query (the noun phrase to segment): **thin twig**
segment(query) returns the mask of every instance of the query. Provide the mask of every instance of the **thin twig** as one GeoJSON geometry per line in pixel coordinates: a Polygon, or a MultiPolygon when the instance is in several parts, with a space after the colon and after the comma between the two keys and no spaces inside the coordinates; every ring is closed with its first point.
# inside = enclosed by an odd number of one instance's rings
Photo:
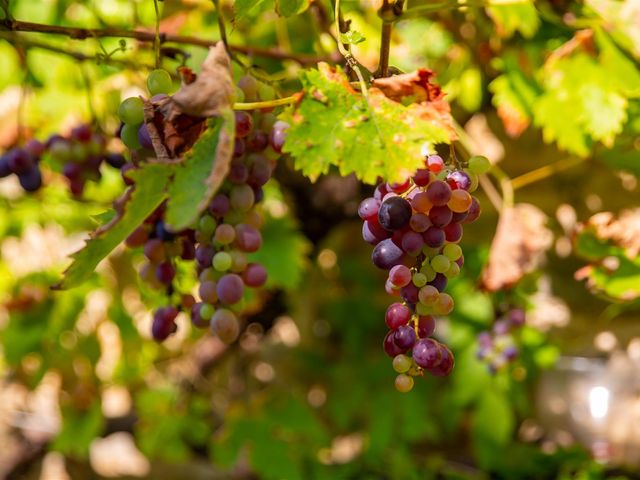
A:
{"type": "Polygon", "coordinates": [[[235,110],[255,110],[267,108],[271,108],[279,106],[287,105],[295,103],[299,97],[296,95],[272,100],[256,102],[240,103],[234,103],[233,108],[235,110]]]}
{"type": "MultiPolygon", "coordinates": [[[[96,29],[50,25],[19,21],[5,20],[0,21],[0,30],[4,30],[20,32],[34,32],[61,35],[77,40],[92,38],[114,37],[121,38],[130,38],[145,42],[153,42],[155,38],[155,33],[141,30],[130,30],[115,28],[96,29]]],[[[333,62],[337,61],[337,56],[323,56],[286,52],[279,49],[233,45],[229,45],[229,49],[239,53],[283,60],[293,60],[302,65],[310,65],[322,61],[333,62]]],[[[218,42],[196,37],[167,34],[160,32],[160,43],[175,43],[208,48],[214,46],[218,42]]]]}
{"type": "Polygon", "coordinates": [[[160,15],[159,11],[158,0],[154,0],[155,18],[155,26],[154,45],[155,65],[157,69],[161,67],[160,48],[160,15]]]}
{"type": "Polygon", "coordinates": [[[514,190],[515,190],[544,179],[554,174],[574,167],[586,161],[586,158],[574,157],[569,157],[544,166],[528,172],[512,179],[511,182],[514,190]]]}

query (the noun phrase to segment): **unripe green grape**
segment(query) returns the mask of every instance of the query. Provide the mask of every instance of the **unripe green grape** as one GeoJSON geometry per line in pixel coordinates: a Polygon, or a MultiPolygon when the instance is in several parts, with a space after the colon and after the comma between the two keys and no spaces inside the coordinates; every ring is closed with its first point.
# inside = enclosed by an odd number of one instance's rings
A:
{"type": "Polygon", "coordinates": [[[460,268],[457,263],[453,262],[452,261],[450,267],[445,273],[444,271],[444,275],[448,278],[453,278],[459,275],[460,273],[460,268]]]}
{"type": "Polygon", "coordinates": [[[220,272],[228,271],[232,264],[232,258],[230,254],[226,252],[219,252],[214,255],[212,262],[213,268],[220,272]]]}
{"type": "Polygon", "coordinates": [[[431,261],[431,266],[435,272],[439,273],[443,273],[449,269],[451,261],[446,256],[442,255],[436,255],[431,261]]]}
{"type": "Polygon", "coordinates": [[[214,314],[215,313],[215,309],[213,305],[207,303],[203,303],[200,309],[200,317],[204,320],[210,320],[214,314]]]}
{"type": "Polygon", "coordinates": [[[459,245],[455,244],[446,244],[443,249],[443,254],[452,262],[458,259],[462,256],[462,249],[459,245]]]}
{"type": "Polygon", "coordinates": [[[476,191],[479,185],[479,178],[478,174],[472,172],[468,169],[464,169],[464,170],[469,176],[471,182],[469,187],[467,191],[471,193],[472,192],[476,191]]]}
{"type": "Polygon", "coordinates": [[[121,130],[120,137],[123,142],[129,149],[134,150],[141,148],[138,138],[138,125],[125,124],[121,130]]]}
{"type": "Polygon", "coordinates": [[[478,174],[482,174],[487,172],[491,167],[491,162],[484,156],[477,155],[479,156],[474,156],[469,159],[469,170],[474,173],[478,174]]]}
{"type": "Polygon", "coordinates": [[[438,254],[439,252],[439,248],[433,248],[426,245],[424,245],[422,249],[422,253],[427,257],[432,257],[438,254]]]}
{"type": "Polygon", "coordinates": [[[433,309],[429,306],[419,302],[419,303],[416,304],[416,311],[418,315],[423,316],[431,314],[433,309]]]}
{"type": "Polygon", "coordinates": [[[435,271],[431,266],[428,261],[426,261],[420,270],[420,273],[424,274],[425,275],[427,282],[433,281],[434,280],[436,276],[436,272],[435,271]]]}
{"type": "MultiPolygon", "coordinates": [[[[144,121],[144,105],[141,99],[137,97],[130,97],[121,102],[116,113],[120,119],[125,125],[138,126],[144,121]]],[[[137,139],[137,127],[135,131],[137,139]]]]}
{"type": "Polygon", "coordinates": [[[205,215],[198,221],[198,230],[206,237],[211,237],[217,226],[217,223],[215,219],[209,215],[205,215]]]}
{"type": "Polygon", "coordinates": [[[154,96],[160,94],[170,94],[173,88],[173,83],[170,76],[168,72],[162,69],[156,69],[151,72],[147,78],[147,87],[151,96],[154,96]]]}
{"type": "Polygon", "coordinates": [[[398,354],[400,355],[395,356],[392,362],[393,368],[396,372],[401,373],[407,372],[411,367],[412,363],[412,359],[406,355],[402,354],[398,354]]]}
{"type": "Polygon", "coordinates": [[[275,96],[275,91],[273,87],[265,83],[261,82],[259,82],[259,89],[258,87],[259,92],[259,96],[261,101],[266,101],[274,99],[276,95],[275,96]]]}
{"type": "Polygon", "coordinates": [[[412,280],[413,284],[417,287],[421,287],[427,284],[427,278],[425,274],[418,272],[413,275],[412,280]]]}
{"type": "Polygon", "coordinates": [[[397,376],[395,380],[395,388],[400,392],[405,393],[411,391],[414,385],[414,381],[413,378],[403,373],[397,376]]]}
{"type": "Polygon", "coordinates": [[[245,95],[243,90],[236,86],[235,87],[234,95],[235,95],[234,99],[236,103],[241,103],[245,101],[245,95]]]}

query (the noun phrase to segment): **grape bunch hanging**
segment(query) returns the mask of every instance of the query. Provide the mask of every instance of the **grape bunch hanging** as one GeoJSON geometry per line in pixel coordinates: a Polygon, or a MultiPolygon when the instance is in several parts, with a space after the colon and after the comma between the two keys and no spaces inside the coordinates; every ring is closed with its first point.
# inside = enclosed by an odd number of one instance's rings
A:
{"type": "Polygon", "coordinates": [[[393,368],[398,374],[395,381],[396,390],[408,393],[414,386],[413,377],[429,373],[435,376],[448,376],[454,367],[454,358],[450,348],[432,337],[435,330],[437,316],[450,314],[454,307],[454,300],[445,291],[448,280],[457,276],[464,263],[464,256],[458,243],[462,238],[463,226],[476,220],[480,213],[479,202],[471,194],[477,187],[477,175],[488,170],[490,163],[485,157],[478,156],[470,158],[468,169],[448,168],[440,155],[427,155],[425,166],[404,182],[395,184],[382,183],[377,186],[373,196],[362,201],[357,212],[364,221],[362,234],[365,241],[375,246],[371,256],[374,265],[389,272],[385,288],[390,295],[398,297],[400,301],[391,304],[386,311],[385,320],[389,330],[383,342],[384,351],[393,359],[393,368]]]}
{"type": "Polygon", "coordinates": [[[494,374],[505,369],[518,358],[519,352],[517,339],[518,334],[525,322],[525,311],[519,307],[510,307],[498,313],[498,317],[493,326],[492,331],[483,331],[478,336],[478,345],[477,358],[486,364],[490,373],[494,374]]]}
{"type": "MultiPolygon", "coordinates": [[[[246,287],[261,288],[267,280],[267,272],[262,264],[249,260],[250,254],[259,250],[262,245],[261,229],[263,222],[258,206],[264,195],[262,188],[270,178],[283,143],[287,124],[276,120],[272,113],[236,111],[234,149],[229,171],[222,186],[192,228],[177,232],[169,231],[164,221],[165,206],[161,205],[126,241],[129,248],[142,247],[146,260],[140,271],[140,278],[155,288],[165,290],[172,304],[158,309],[154,313],[151,334],[156,341],[163,341],[177,331],[176,319],[180,310],[189,311],[192,325],[198,328],[208,328],[226,344],[235,341],[240,333],[242,313],[246,287]],[[178,261],[194,261],[190,270],[198,278],[197,299],[188,292],[177,292],[178,261]]],[[[119,115],[124,124],[121,130],[121,138],[133,150],[152,148],[143,119],[142,102],[129,98],[120,105],[119,115]]],[[[157,69],[149,76],[148,85],[151,95],[165,95],[170,92],[171,84],[157,69]]],[[[257,83],[252,77],[243,77],[239,84],[242,95],[252,97],[256,95],[257,83]]]]}

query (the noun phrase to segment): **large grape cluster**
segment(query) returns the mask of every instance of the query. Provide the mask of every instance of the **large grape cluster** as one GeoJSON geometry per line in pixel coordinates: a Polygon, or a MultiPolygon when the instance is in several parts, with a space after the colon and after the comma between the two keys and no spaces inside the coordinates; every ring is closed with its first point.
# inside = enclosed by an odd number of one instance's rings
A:
{"type": "Polygon", "coordinates": [[[500,315],[495,322],[491,331],[487,331],[481,332],[478,336],[478,350],[477,354],[478,358],[484,362],[491,373],[496,373],[504,369],[518,357],[519,351],[517,344],[516,337],[518,331],[525,324],[525,313],[523,309],[518,307],[511,307],[500,315]]]}
{"type": "MultiPolygon", "coordinates": [[[[246,287],[257,288],[263,286],[268,278],[265,266],[249,260],[249,255],[262,247],[261,227],[264,222],[257,206],[264,197],[263,187],[270,178],[283,143],[287,125],[276,121],[272,113],[237,111],[235,115],[235,145],[229,171],[223,184],[197,222],[191,229],[173,233],[167,230],[164,220],[164,207],[160,207],[126,241],[130,247],[142,246],[147,260],[140,271],[141,279],[158,288],[165,288],[170,299],[175,292],[176,262],[178,258],[194,261],[193,274],[198,276],[197,299],[189,294],[182,294],[177,305],[171,305],[155,310],[152,326],[152,336],[159,341],[164,340],[178,329],[175,321],[180,309],[189,310],[192,324],[198,328],[208,328],[224,342],[231,343],[238,337],[241,328],[239,315],[242,311],[246,287]]],[[[131,105],[124,107],[127,98],[118,112],[125,125],[133,125],[139,134],[142,130],[140,111],[136,113],[131,105]]],[[[252,77],[243,77],[240,82],[241,91],[250,95],[257,84],[252,77]]],[[[122,137],[131,148],[139,148],[138,144],[127,141],[129,134],[125,132],[122,137]]]]}
{"type": "Polygon", "coordinates": [[[448,347],[433,338],[437,316],[450,314],[454,307],[452,296],[444,292],[449,279],[458,275],[464,262],[462,250],[458,243],[463,235],[463,225],[475,221],[481,212],[478,202],[470,193],[477,188],[477,174],[485,172],[489,165],[485,157],[471,157],[468,169],[449,169],[439,155],[428,155],[425,161],[425,166],[401,184],[378,184],[373,197],[361,201],[358,213],[364,221],[362,232],[364,240],[375,246],[371,256],[374,265],[389,272],[385,290],[400,300],[388,307],[384,318],[389,329],[383,343],[384,351],[393,358],[393,368],[398,373],[395,384],[398,391],[407,392],[413,388],[413,377],[427,373],[437,376],[446,376],[452,371],[454,364],[453,354],[448,347]]]}

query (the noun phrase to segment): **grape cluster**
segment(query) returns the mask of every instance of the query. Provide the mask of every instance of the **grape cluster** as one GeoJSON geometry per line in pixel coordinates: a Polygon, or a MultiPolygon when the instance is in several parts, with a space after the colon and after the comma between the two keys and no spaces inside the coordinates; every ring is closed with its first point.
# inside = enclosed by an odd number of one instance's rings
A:
{"type": "Polygon", "coordinates": [[[385,289],[391,295],[400,297],[399,301],[390,305],[386,312],[385,320],[389,330],[383,342],[384,351],[393,358],[393,369],[399,373],[394,384],[401,393],[411,390],[414,384],[413,377],[423,375],[425,371],[435,376],[447,376],[454,367],[453,355],[449,348],[431,337],[435,330],[436,316],[449,314],[455,306],[452,297],[444,291],[449,279],[458,275],[464,262],[462,250],[458,244],[463,234],[463,225],[475,221],[481,212],[478,202],[470,193],[477,188],[477,175],[486,171],[490,165],[485,157],[471,157],[468,169],[449,169],[439,155],[427,155],[424,167],[403,183],[393,184],[383,183],[378,185],[373,196],[362,201],[357,214],[364,220],[362,234],[365,241],[375,246],[371,257],[375,266],[389,271],[385,289]]]}
{"type": "Polygon", "coordinates": [[[0,157],[0,178],[8,177],[11,173],[16,175],[22,188],[28,192],[36,192],[42,185],[42,176],[40,168],[40,160],[45,151],[45,145],[34,139],[27,142],[23,147],[11,149],[0,157]]]}
{"type": "MultiPolygon", "coordinates": [[[[188,294],[181,295],[179,305],[162,307],[154,312],[151,335],[158,341],[164,340],[178,329],[175,322],[180,309],[189,310],[192,324],[198,328],[210,328],[223,342],[232,343],[240,334],[240,320],[238,315],[242,312],[246,287],[259,288],[267,281],[267,272],[263,265],[250,261],[248,255],[259,250],[262,245],[261,229],[263,221],[257,207],[265,195],[262,188],[270,178],[284,141],[287,124],[277,121],[271,113],[236,111],[235,116],[236,130],[233,156],[225,181],[193,228],[174,233],[167,230],[164,221],[164,206],[158,209],[126,240],[129,247],[143,246],[147,261],[140,271],[141,279],[158,288],[166,288],[170,297],[174,294],[176,271],[175,264],[178,258],[194,261],[194,272],[198,277],[197,299],[188,294]]],[[[253,88],[257,82],[250,77],[243,77],[239,85],[242,90],[253,88]]],[[[126,125],[133,125],[127,115],[119,115],[126,125]]]]}
{"type": "Polygon", "coordinates": [[[47,140],[46,145],[53,161],[61,165],[63,175],[68,179],[70,191],[75,198],[81,197],[87,181],[92,180],[97,181],[101,178],[100,167],[104,161],[113,168],[121,169],[126,163],[126,158],[120,153],[108,151],[105,135],[93,130],[89,124],[81,124],[71,130],[69,136],[53,135],[47,140]]]}
{"type": "Polygon", "coordinates": [[[515,336],[516,332],[525,324],[525,313],[523,309],[518,307],[511,307],[498,318],[494,323],[492,331],[487,331],[481,332],[478,336],[478,350],[477,354],[478,358],[484,362],[491,373],[496,373],[504,368],[518,357],[519,352],[515,336]]]}

